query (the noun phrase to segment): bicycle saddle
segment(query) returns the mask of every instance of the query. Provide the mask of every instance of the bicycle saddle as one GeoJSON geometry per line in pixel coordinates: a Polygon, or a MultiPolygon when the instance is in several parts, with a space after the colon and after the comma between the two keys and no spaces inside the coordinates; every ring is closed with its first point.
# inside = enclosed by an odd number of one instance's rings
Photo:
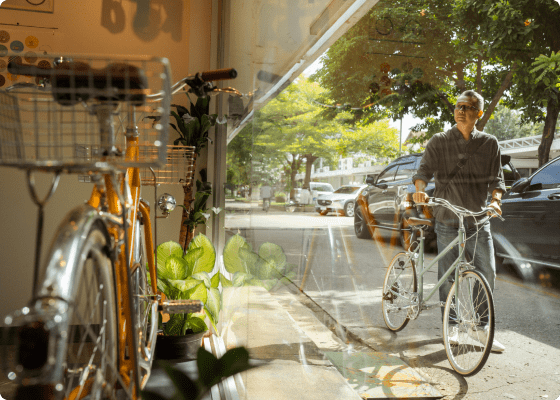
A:
{"type": "Polygon", "coordinates": [[[94,69],[88,63],[79,61],[64,61],[51,68],[43,68],[15,61],[11,61],[8,65],[8,71],[13,74],[18,75],[32,76],[49,79],[52,85],[53,98],[61,105],[73,105],[80,101],[87,101],[91,97],[102,102],[129,102],[137,106],[144,105],[148,86],[146,76],[140,68],[126,63],[112,63],[101,69],[94,69]]]}
{"type": "Polygon", "coordinates": [[[408,224],[414,226],[422,226],[420,225],[429,226],[434,226],[434,219],[426,219],[413,217],[409,217],[407,220],[408,224]]]}

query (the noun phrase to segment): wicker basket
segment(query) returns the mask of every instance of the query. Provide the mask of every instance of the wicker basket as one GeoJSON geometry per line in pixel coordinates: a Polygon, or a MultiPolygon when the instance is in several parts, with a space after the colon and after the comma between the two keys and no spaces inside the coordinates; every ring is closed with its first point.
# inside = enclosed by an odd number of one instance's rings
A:
{"type": "Polygon", "coordinates": [[[162,167],[149,169],[144,167],[141,171],[141,179],[143,184],[151,185],[168,184],[176,184],[185,185],[191,182],[194,176],[195,161],[196,157],[195,152],[195,147],[191,146],[175,146],[169,145],[167,152],[167,163],[162,167]]]}
{"type": "MultiPolygon", "coordinates": [[[[169,123],[171,73],[166,59],[121,59],[84,56],[71,57],[73,61],[87,63],[89,68],[84,72],[73,70],[66,75],[67,79],[79,81],[80,89],[57,89],[59,94],[64,91],[63,96],[75,96],[63,106],[55,98],[54,91],[44,91],[34,87],[0,91],[0,165],[23,168],[64,169],[71,172],[133,167],[158,167],[166,163],[166,147],[169,123]],[[115,133],[114,148],[118,149],[107,157],[106,141],[102,136],[96,112],[111,97],[120,99],[113,102],[112,119],[115,133]],[[117,89],[110,87],[116,80],[115,66],[122,63],[138,68],[148,89],[133,88],[131,75],[121,76],[124,87],[117,89]],[[131,161],[125,160],[125,134],[133,108],[136,122],[138,134],[138,157],[131,161]],[[151,99],[147,96],[144,101],[138,101],[138,96],[148,95],[162,92],[160,99],[151,99]],[[108,71],[107,82],[99,82],[99,71],[108,71]],[[159,121],[155,122],[147,116],[160,117],[159,121]],[[80,93],[80,98],[76,101],[76,92],[80,93]]],[[[49,68],[60,55],[40,57],[36,62],[37,68],[45,68],[49,71],[56,71],[49,68]]],[[[12,83],[39,82],[40,78],[20,76],[12,83]]],[[[51,80],[57,79],[51,74],[51,80]]]]}

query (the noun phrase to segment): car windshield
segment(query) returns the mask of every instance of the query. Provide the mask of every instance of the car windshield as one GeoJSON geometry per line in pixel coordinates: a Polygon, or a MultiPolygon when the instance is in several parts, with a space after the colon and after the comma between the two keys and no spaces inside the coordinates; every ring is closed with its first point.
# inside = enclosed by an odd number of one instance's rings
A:
{"type": "Polygon", "coordinates": [[[344,186],[339,188],[333,193],[342,194],[353,194],[357,192],[360,188],[359,186],[344,186]]]}
{"type": "Polygon", "coordinates": [[[322,192],[333,192],[334,190],[334,189],[331,185],[325,184],[323,185],[314,185],[312,188],[312,190],[314,190],[322,192]]]}

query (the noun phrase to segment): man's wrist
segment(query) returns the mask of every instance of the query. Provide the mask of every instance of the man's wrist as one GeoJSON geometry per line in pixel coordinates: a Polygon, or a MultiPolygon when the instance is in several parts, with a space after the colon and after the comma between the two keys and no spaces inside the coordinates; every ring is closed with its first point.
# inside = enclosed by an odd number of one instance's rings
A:
{"type": "Polygon", "coordinates": [[[494,197],[493,197],[491,202],[493,202],[497,203],[497,205],[501,207],[502,206],[502,202],[500,198],[494,197]]]}

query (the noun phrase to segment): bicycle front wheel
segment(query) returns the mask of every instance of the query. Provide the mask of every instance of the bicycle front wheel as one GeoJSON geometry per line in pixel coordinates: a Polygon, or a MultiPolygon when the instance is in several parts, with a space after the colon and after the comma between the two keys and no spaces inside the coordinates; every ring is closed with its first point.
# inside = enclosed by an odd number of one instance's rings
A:
{"type": "Polygon", "coordinates": [[[100,227],[94,225],[91,229],[81,251],[79,259],[82,265],[78,266],[74,282],[73,299],[70,310],[70,324],[67,337],[66,362],[64,366],[64,378],[63,385],[65,398],[83,398],[89,394],[92,398],[113,398],[117,374],[117,321],[115,297],[114,271],[112,263],[107,253],[108,238],[100,227]]]}
{"type": "Polygon", "coordinates": [[[443,324],[443,333],[445,349],[450,363],[454,370],[465,376],[473,375],[480,371],[486,362],[492,347],[495,323],[493,297],[486,279],[477,271],[470,270],[461,273],[457,281],[452,286],[445,305],[443,324]]]}
{"type": "Polygon", "coordinates": [[[392,331],[397,332],[403,329],[409,323],[408,308],[403,308],[412,304],[412,294],[417,291],[417,279],[414,261],[409,253],[401,252],[396,255],[391,262],[386,273],[383,286],[382,299],[382,309],[383,317],[388,328],[392,331]]]}

